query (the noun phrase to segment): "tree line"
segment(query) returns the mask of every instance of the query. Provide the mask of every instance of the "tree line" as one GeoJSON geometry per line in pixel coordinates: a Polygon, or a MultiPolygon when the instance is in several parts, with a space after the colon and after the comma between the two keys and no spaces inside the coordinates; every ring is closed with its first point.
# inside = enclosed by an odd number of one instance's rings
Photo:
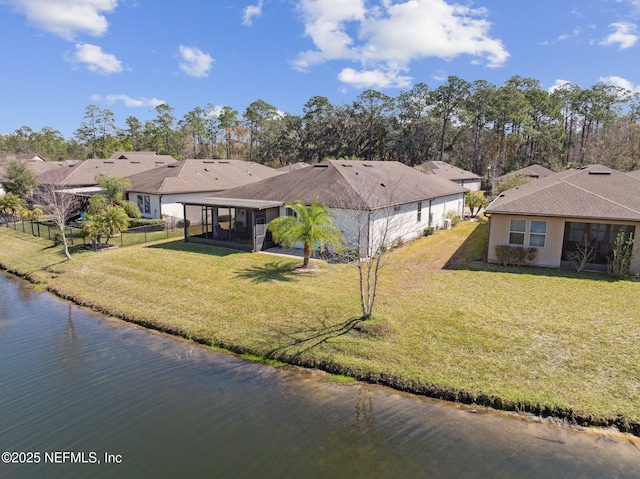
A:
{"type": "Polygon", "coordinates": [[[157,105],[155,118],[143,123],[134,116],[126,117],[125,128],[118,128],[113,111],[89,104],[79,127],[67,141],[58,130],[47,126],[37,133],[26,126],[0,137],[0,151],[6,153],[38,153],[50,160],[106,158],[116,151],[154,151],[178,158],[234,158],[281,166],[300,161],[314,163],[328,158],[355,157],[370,160],[395,160],[411,166],[431,160],[443,160],[481,175],[489,171],[497,175],[532,164],[539,164],[555,170],[582,164],[599,163],[623,171],[640,168],[640,96],[622,88],[599,82],[586,90],[569,82],[550,92],[542,89],[539,80],[514,75],[500,87],[483,80],[469,82],[451,75],[445,83],[433,89],[423,82],[393,97],[374,90],[365,90],[351,103],[333,105],[326,97],[314,96],[305,103],[299,116],[283,112],[263,100],[254,101],[241,113],[229,106],[219,107],[211,104],[193,109],[178,119],[168,104],[157,105]]]}

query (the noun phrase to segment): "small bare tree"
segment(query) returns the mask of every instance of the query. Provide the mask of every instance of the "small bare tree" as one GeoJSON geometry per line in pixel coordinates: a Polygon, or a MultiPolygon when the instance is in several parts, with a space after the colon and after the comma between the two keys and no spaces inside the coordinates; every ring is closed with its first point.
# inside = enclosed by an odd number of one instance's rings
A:
{"type": "Polygon", "coordinates": [[[393,193],[394,189],[391,185],[377,184],[362,179],[358,181],[355,188],[338,194],[336,200],[340,211],[336,222],[343,230],[347,243],[347,249],[346,258],[357,265],[359,276],[360,299],[363,319],[372,317],[377,297],[380,276],[384,267],[387,263],[388,254],[394,242],[399,241],[401,230],[397,207],[393,206],[393,193]]]}
{"type": "Polygon", "coordinates": [[[51,216],[60,232],[65,255],[68,260],[72,260],[69,252],[65,229],[66,224],[70,217],[75,211],[79,205],[77,197],[72,194],[57,190],[54,185],[41,185],[37,190],[34,196],[34,200],[41,205],[44,211],[51,216]]]}
{"type": "Polygon", "coordinates": [[[596,251],[595,244],[591,244],[588,234],[585,234],[582,242],[576,242],[576,250],[569,255],[570,260],[577,272],[583,271],[587,264],[591,262],[595,256],[596,251]]]}

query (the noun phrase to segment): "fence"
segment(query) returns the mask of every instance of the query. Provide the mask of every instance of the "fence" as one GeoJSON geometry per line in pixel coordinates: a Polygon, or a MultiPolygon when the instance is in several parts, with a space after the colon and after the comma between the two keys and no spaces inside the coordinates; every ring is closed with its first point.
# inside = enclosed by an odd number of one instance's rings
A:
{"type": "MultiPolygon", "coordinates": [[[[154,224],[131,228],[117,236],[111,238],[109,243],[124,247],[156,241],[164,239],[177,238],[184,238],[184,229],[161,224],[154,224]]],[[[40,221],[9,218],[4,218],[2,222],[2,226],[35,236],[45,238],[51,241],[56,241],[60,233],[59,229],[55,223],[51,221],[40,221]]],[[[90,244],[82,234],[79,228],[69,226],[65,228],[65,233],[69,246],[85,245],[90,244]]]]}

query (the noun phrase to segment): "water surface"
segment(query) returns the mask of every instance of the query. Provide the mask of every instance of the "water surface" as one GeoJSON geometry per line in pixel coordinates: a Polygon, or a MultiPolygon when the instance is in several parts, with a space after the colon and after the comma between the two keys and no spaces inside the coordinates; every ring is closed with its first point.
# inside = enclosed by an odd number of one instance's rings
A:
{"type": "Polygon", "coordinates": [[[640,478],[640,450],[634,440],[581,433],[558,427],[508,418],[500,414],[475,412],[449,404],[367,385],[344,386],[326,381],[326,374],[256,365],[185,342],[91,313],[32,289],[28,284],[0,273],[0,451],[39,452],[40,464],[0,464],[0,478],[128,477],[149,478],[200,477],[243,478],[640,478]],[[76,453],[97,464],[73,464],[62,453],[76,453]],[[105,463],[105,452],[118,459],[120,463],[105,463]]]}

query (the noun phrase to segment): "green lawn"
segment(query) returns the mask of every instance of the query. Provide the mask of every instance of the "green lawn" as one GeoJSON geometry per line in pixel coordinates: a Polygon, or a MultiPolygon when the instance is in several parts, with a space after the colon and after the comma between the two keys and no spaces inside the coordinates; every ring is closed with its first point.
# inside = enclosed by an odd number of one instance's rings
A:
{"type": "Polygon", "coordinates": [[[170,240],[97,253],[77,252],[69,263],[46,241],[0,228],[0,266],[28,274],[61,295],[111,314],[231,350],[320,368],[415,391],[514,409],[575,412],[577,420],[614,421],[623,426],[628,422],[640,435],[640,283],[552,270],[498,267],[471,262],[480,257],[486,240],[487,224],[465,221],[453,229],[411,242],[393,251],[383,272],[374,320],[358,323],[360,311],[357,272],[355,266],[319,263],[316,273],[299,273],[292,270],[302,259],[259,253],[245,253],[170,240]]]}

